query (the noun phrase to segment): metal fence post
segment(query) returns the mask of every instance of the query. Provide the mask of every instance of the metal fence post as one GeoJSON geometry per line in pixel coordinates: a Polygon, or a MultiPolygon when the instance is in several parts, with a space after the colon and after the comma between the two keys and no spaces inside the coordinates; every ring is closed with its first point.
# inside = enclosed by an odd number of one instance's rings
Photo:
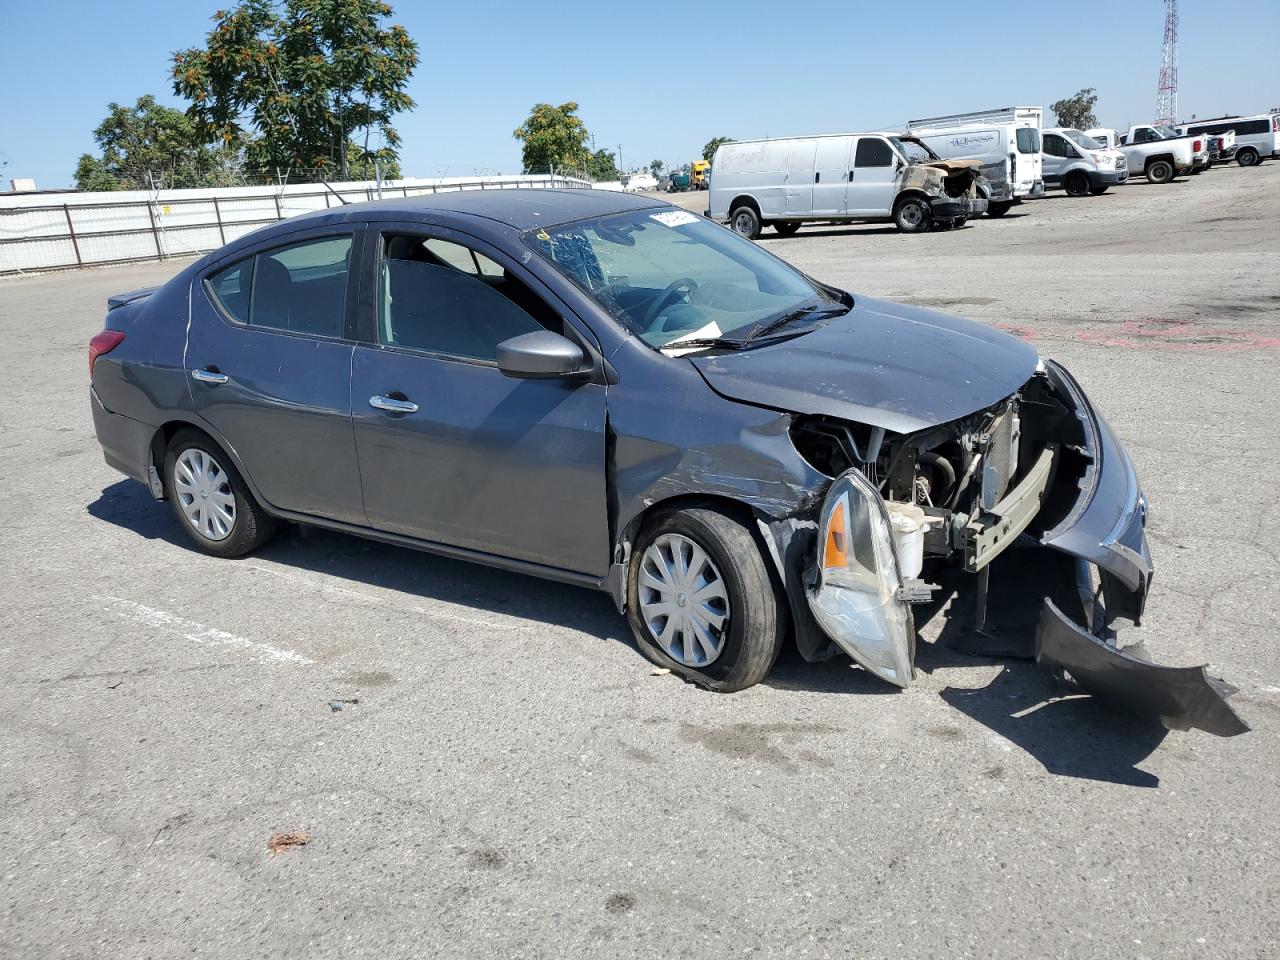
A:
{"type": "Polygon", "coordinates": [[[220,243],[225,245],[226,241],[223,223],[218,202],[218,199],[215,195],[213,202],[220,238],[220,243]]]}
{"type": "Polygon", "coordinates": [[[70,238],[72,242],[76,258],[76,265],[80,267],[83,263],[77,239],[69,209],[69,205],[63,203],[63,209],[67,224],[70,238]]]}
{"type": "Polygon", "coordinates": [[[277,217],[277,220],[285,219],[283,217],[280,200],[280,196],[278,193],[273,195],[277,217]]]}
{"type": "Polygon", "coordinates": [[[153,204],[148,201],[146,205],[148,212],[151,226],[151,230],[156,249],[157,256],[160,260],[164,260],[164,256],[159,237],[153,204]]]}

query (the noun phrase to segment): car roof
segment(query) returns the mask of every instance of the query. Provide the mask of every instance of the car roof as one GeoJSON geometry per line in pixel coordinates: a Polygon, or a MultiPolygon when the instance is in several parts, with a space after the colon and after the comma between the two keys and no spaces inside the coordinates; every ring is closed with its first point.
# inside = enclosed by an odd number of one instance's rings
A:
{"type": "Polygon", "coordinates": [[[376,220],[385,218],[412,219],[426,213],[441,212],[487,219],[521,230],[564,223],[587,218],[639,209],[670,206],[662,201],[616,191],[587,189],[513,188],[484,190],[471,189],[355,203],[289,220],[295,225],[307,217],[321,218],[341,211],[342,219],[376,220]]]}

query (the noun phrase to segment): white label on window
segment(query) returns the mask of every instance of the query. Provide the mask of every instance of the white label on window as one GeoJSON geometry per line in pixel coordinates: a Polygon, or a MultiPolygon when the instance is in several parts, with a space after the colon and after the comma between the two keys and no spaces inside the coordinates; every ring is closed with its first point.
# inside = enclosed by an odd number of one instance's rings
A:
{"type": "Polygon", "coordinates": [[[674,227],[697,222],[699,218],[688,211],[678,210],[673,210],[651,215],[651,219],[669,227],[674,227]]]}

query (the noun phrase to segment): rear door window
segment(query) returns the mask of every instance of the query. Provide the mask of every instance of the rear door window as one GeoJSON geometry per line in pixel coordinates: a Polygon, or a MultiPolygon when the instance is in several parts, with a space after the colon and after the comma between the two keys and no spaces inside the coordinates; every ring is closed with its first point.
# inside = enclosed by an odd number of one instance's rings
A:
{"type": "Polygon", "coordinates": [[[222,269],[208,278],[207,283],[216,301],[229,316],[236,321],[243,324],[248,322],[250,293],[252,282],[252,258],[247,258],[222,269]]]}
{"type": "Polygon", "coordinates": [[[1025,154],[1032,154],[1041,152],[1039,131],[1033,128],[1021,127],[1016,130],[1016,144],[1017,152],[1025,154]]]}
{"type": "Polygon", "coordinates": [[[346,288],[353,237],[347,235],[296,244],[257,254],[255,258],[249,325],[328,337],[342,337],[344,328],[346,288]]]}

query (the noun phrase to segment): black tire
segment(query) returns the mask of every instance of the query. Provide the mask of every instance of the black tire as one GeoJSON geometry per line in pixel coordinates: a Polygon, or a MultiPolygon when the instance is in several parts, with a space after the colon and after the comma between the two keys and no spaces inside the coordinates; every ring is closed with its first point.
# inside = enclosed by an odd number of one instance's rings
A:
{"type": "Polygon", "coordinates": [[[1163,184],[1170,182],[1174,177],[1175,171],[1172,163],[1166,160],[1157,160],[1145,165],[1145,177],[1152,183],[1163,184]]]}
{"type": "Polygon", "coordinates": [[[988,203],[987,214],[988,216],[996,218],[1002,217],[1009,212],[1013,205],[1013,201],[993,201],[988,203]]]}
{"type": "Polygon", "coordinates": [[[734,519],[711,508],[689,508],[658,514],[646,526],[635,544],[628,574],[627,591],[628,620],[640,652],[652,662],[712,691],[728,693],[744,689],[761,681],[771,670],[787,633],[787,605],[750,530],[734,519]],[[672,658],[655,641],[641,612],[640,579],[646,551],[663,534],[676,534],[692,541],[706,553],[717,569],[728,593],[729,614],[719,655],[703,667],[688,666],[672,658]]]}
{"type": "Polygon", "coordinates": [[[966,224],[968,218],[962,217],[957,219],[953,222],[952,227],[954,229],[959,229],[963,228],[966,224]]]}
{"type": "Polygon", "coordinates": [[[795,235],[799,230],[801,225],[799,221],[777,221],[772,225],[775,232],[781,236],[786,237],[795,235]]]}
{"type": "Polygon", "coordinates": [[[1236,157],[1237,164],[1242,167],[1256,166],[1259,162],[1259,154],[1255,149],[1246,147],[1238,151],[1236,157]]]}
{"type": "Polygon", "coordinates": [[[180,525],[200,550],[211,555],[227,558],[243,556],[263,546],[276,532],[278,521],[264,511],[250,492],[232,461],[206,434],[191,428],[185,428],[175,433],[166,450],[163,467],[163,480],[168,498],[180,525]],[[185,514],[175,474],[179,458],[189,450],[198,450],[213,458],[225,478],[224,486],[234,498],[235,516],[229,533],[221,539],[213,539],[199,532],[185,514]]]}
{"type": "Polygon", "coordinates": [[[1072,197],[1083,197],[1088,195],[1090,191],[1090,185],[1088,175],[1080,171],[1076,171],[1068,175],[1064,180],[1064,188],[1066,193],[1072,197]]]}
{"type": "Polygon", "coordinates": [[[909,233],[916,233],[927,232],[932,226],[932,210],[926,198],[915,196],[910,196],[900,200],[895,206],[893,215],[895,225],[900,232],[909,233]]]}
{"type": "Polygon", "coordinates": [[[760,216],[754,208],[743,204],[731,211],[729,221],[731,229],[736,233],[751,240],[755,240],[759,237],[762,227],[760,216]]]}
{"type": "Polygon", "coordinates": [[[1090,193],[1095,196],[1099,196],[1106,193],[1109,189],[1109,185],[1090,186],[1090,193]]]}

